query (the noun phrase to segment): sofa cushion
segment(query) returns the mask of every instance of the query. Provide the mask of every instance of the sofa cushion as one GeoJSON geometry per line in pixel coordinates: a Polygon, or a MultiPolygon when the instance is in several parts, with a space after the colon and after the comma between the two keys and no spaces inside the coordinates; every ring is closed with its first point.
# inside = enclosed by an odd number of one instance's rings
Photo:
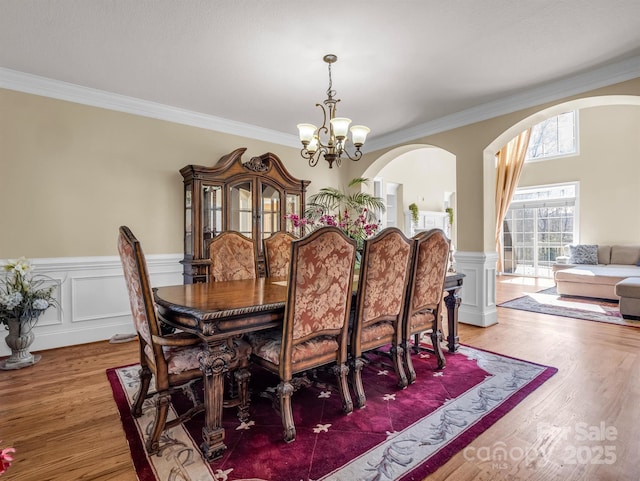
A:
{"type": "Polygon", "coordinates": [[[569,245],[570,255],[570,264],[585,264],[594,265],[598,263],[598,246],[596,245],[579,244],[579,245],[569,245]]]}
{"type": "Polygon", "coordinates": [[[611,246],[609,245],[598,245],[598,264],[610,264],[611,262],[611,246]]]}
{"type": "Polygon", "coordinates": [[[623,280],[616,284],[615,292],[618,296],[631,298],[640,299],[640,277],[631,277],[623,280]]]}
{"type": "Polygon", "coordinates": [[[603,266],[599,265],[590,266],[582,265],[555,272],[555,279],[557,283],[566,282],[574,282],[588,284],[597,284],[614,285],[624,279],[631,277],[638,276],[640,273],[636,266],[612,265],[603,266]]]}
{"type": "Polygon", "coordinates": [[[640,259],[640,246],[634,245],[613,245],[611,251],[611,264],[623,264],[628,265],[637,266],[640,259]]]}

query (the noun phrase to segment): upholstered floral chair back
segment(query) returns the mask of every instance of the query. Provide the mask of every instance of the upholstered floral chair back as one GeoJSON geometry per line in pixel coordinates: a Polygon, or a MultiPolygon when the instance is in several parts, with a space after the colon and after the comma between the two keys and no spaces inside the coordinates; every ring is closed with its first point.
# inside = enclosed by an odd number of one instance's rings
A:
{"type": "Polygon", "coordinates": [[[355,393],[355,402],[358,407],[364,407],[367,401],[361,373],[366,361],[363,353],[388,346],[383,350],[392,360],[399,387],[406,387],[408,383],[403,366],[402,355],[403,351],[401,347],[404,337],[403,315],[405,306],[405,298],[410,271],[410,262],[413,243],[398,228],[386,228],[374,237],[365,240],[362,260],[360,268],[357,300],[351,335],[350,351],[351,355],[352,382],[355,393]]]}
{"type": "Polygon", "coordinates": [[[291,245],[295,237],[291,234],[285,231],[279,231],[264,240],[264,249],[266,273],[267,277],[286,277],[289,273],[291,257],[291,245]]]}
{"type": "Polygon", "coordinates": [[[281,364],[290,367],[292,360],[311,359],[320,354],[327,355],[327,348],[332,352],[331,357],[340,364],[346,362],[346,351],[349,313],[351,304],[353,275],[355,261],[356,243],[336,227],[323,227],[301,239],[293,242],[291,269],[290,273],[288,299],[283,330],[283,346],[280,356],[281,364]]]}
{"type": "Polygon", "coordinates": [[[342,231],[336,228],[325,227],[317,230],[305,240],[296,244],[293,253],[295,267],[292,272],[291,285],[292,302],[289,314],[293,327],[293,339],[300,339],[325,330],[329,331],[342,329],[345,323],[352,293],[352,280],[355,257],[355,242],[344,235],[342,231]]]}
{"type": "Polygon", "coordinates": [[[387,228],[375,237],[366,240],[360,272],[360,291],[362,307],[362,321],[365,325],[380,319],[396,319],[402,312],[408,274],[411,249],[411,243],[398,228],[387,228]]]}
{"type": "Polygon", "coordinates": [[[228,281],[235,280],[252,279],[256,278],[255,246],[253,240],[235,231],[225,231],[212,239],[209,245],[209,251],[211,263],[211,280],[216,281],[228,281]]]}
{"type": "Polygon", "coordinates": [[[149,277],[145,258],[139,242],[128,227],[124,226],[119,228],[118,248],[128,292],[133,320],[136,330],[145,344],[152,346],[152,341],[151,335],[158,335],[157,313],[153,300],[149,277]]]}
{"type": "Polygon", "coordinates": [[[414,238],[415,243],[414,280],[411,302],[411,312],[416,312],[426,309],[438,310],[442,300],[444,284],[448,260],[450,241],[441,229],[434,229],[417,234],[414,238]]]}

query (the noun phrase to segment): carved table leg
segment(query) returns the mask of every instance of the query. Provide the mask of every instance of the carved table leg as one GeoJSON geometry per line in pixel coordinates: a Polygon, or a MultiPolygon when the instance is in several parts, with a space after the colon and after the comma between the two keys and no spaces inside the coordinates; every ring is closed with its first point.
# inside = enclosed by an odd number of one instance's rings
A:
{"type": "Polygon", "coordinates": [[[235,353],[225,340],[219,340],[206,345],[206,349],[199,353],[198,357],[200,368],[204,374],[205,410],[205,425],[203,429],[203,441],[201,448],[204,457],[210,461],[221,457],[226,447],[224,443],[224,429],[221,424],[222,417],[224,390],[224,377],[230,366],[230,361],[235,358],[235,353]]]}
{"type": "Polygon", "coordinates": [[[447,308],[448,327],[447,344],[449,352],[453,353],[457,351],[459,347],[458,324],[458,309],[461,303],[461,299],[457,294],[461,286],[454,288],[447,291],[447,295],[444,300],[447,308]]]}

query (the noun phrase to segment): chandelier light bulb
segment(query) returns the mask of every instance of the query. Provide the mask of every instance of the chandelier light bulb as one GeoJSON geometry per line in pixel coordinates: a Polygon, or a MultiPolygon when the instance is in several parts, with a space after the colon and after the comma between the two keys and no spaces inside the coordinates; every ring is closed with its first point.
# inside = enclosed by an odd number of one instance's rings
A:
{"type": "Polygon", "coordinates": [[[297,125],[299,132],[299,138],[303,144],[311,142],[314,136],[316,130],[316,126],[312,124],[301,123],[297,125]]]}
{"type": "Polygon", "coordinates": [[[362,146],[365,143],[367,134],[371,131],[368,127],[361,125],[353,125],[350,130],[352,135],[352,141],[354,145],[358,148],[362,146]]]}
{"type": "Polygon", "coordinates": [[[340,141],[346,138],[351,120],[347,118],[337,118],[339,117],[330,119],[330,123],[332,127],[335,138],[340,141]]]}
{"type": "Polygon", "coordinates": [[[318,149],[318,138],[317,136],[313,136],[311,140],[307,146],[306,147],[307,151],[312,154],[316,152],[318,149]]]}

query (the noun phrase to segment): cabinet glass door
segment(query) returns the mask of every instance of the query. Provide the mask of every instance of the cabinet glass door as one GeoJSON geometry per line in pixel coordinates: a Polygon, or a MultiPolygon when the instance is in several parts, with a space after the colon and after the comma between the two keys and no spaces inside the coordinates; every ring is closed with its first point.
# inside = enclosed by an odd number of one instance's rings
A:
{"type": "Polygon", "coordinates": [[[280,197],[280,192],[273,187],[267,184],[261,184],[261,230],[263,239],[269,237],[274,233],[280,230],[280,219],[281,213],[280,206],[281,202],[280,197]]]}
{"type": "Polygon", "coordinates": [[[202,188],[202,233],[203,239],[202,248],[202,252],[206,252],[209,241],[223,230],[222,223],[222,216],[223,196],[222,187],[217,185],[204,185],[202,188]]]}
{"type": "Polygon", "coordinates": [[[253,238],[253,221],[252,186],[252,182],[242,182],[231,187],[230,192],[230,208],[229,229],[237,231],[250,238],[253,238]]]}
{"type": "MultiPolygon", "coordinates": [[[[299,194],[292,194],[288,193],[286,196],[286,210],[285,215],[288,216],[291,214],[295,214],[301,217],[301,203],[299,194]]],[[[295,228],[291,220],[290,221],[287,216],[286,225],[286,230],[291,233],[295,234],[296,236],[300,237],[305,234],[301,230],[301,228],[295,228]]]]}
{"type": "Polygon", "coordinates": [[[192,184],[187,184],[185,187],[185,203],[184,201],[185,209],[185,220],[184,224],[185,228],[184,237],[184,249],[185,255],[193,255],[193,236],[192,213],[192,184]]]}

